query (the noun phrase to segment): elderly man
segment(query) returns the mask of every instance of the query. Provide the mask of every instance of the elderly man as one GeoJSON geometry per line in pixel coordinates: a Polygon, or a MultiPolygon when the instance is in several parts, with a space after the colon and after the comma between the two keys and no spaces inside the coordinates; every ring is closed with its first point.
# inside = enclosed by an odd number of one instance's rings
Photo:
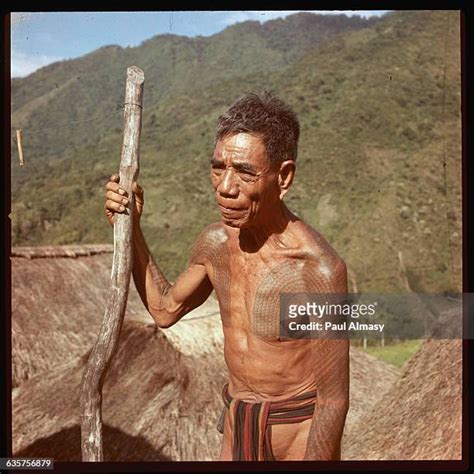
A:
{"type": "MultiPolygon", "coordinates": [[[[134,266],[133,277],[142,301],[159,327],[168,328],[190,311],[202,304],[214,289],[218,298],[223,328],[225,361],[228,367],[229,381],[223,388],[224,407],[219,424],[223,437],[220,460],[340,460],[340,445],[349,399],[349,343],[347,339],[283,339],[279,335],[280,294],[294,292],[347,294],[347,274],[345,264],[322,235],[293,214],[283,202],[295,175],[299,126],[297,116],[284,102],[272,94],[266,92],[260,95],[250,93],[237,100],[218,120],[214,151],[210,161],[211,179],[222,220],[208,225],[197,238],[188,266],[174,284],[170,284],[150,253],[138,223],[143,206],[143,191],[137,182],[133,185],[136,218],[133,237],[134,266]]],[[[129,202],[126,192],[120,188],[118,176],[113,175],[107,184],[105,211],[111,225],[116,212],[124,212],[129,202]]]]}

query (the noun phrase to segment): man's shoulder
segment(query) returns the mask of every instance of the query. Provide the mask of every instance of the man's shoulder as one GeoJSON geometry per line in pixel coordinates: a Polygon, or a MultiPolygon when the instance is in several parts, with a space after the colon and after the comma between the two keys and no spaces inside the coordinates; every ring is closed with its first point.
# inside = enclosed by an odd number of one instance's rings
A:
{"type": "Polygon", "coordinates": [[[337,277],[342,273],[347,273],[346,265],[344,261],[322,233],[317,230],[304,221],[300,219],[294,223],[298,236],[299,244],[307,259],[317,262],[319,267],[327,269],[329,276],[337,277]]]}
{"type": "Polygon", "coordinates": [[[205,227],[197,237],[192,250],[191,257],[191,261],[200,262],[214,255],[221,250],[221,251],[226,244],[229,238],[228,232],[222,222],[218,221],[210,224],[205,227]]]}
{"type": "Polygon", "coordinates": [[[227,230],[224,224],[220,221],[216,221],[206,226],[201,232],[196,240],[196,243],[214,246],[224,244],[229,239],[229,235],[227,230]]]}

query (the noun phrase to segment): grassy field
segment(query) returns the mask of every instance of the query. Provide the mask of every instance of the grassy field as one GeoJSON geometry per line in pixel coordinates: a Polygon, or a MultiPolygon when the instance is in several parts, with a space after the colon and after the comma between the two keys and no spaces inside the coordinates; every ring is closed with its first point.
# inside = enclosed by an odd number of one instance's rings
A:
{"type": "Polygon", "coordinates": [[[422,340],[408,340],[400,343],[385,345],[384,347],[378,346],[368,346],[365,351],[369,354],[395,366],[399,368],[418,350],[422,343],[422,340]]]}

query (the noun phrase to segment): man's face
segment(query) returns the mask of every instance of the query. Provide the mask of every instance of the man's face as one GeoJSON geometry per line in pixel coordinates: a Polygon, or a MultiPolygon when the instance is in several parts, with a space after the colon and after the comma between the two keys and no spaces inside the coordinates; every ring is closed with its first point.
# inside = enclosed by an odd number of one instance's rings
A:
{"type": "Polygon", "coordinates": [[[257,227],[267,222],[278,208],[280,192],[278,184],[278,170],[273,169],[266,155],[266,151],[262,139],[258,136],[245,133],[240,133],[225,137],[217,142],[211,162],[211,178],[223,222],[230,226],[240,228],[257,227]]]}

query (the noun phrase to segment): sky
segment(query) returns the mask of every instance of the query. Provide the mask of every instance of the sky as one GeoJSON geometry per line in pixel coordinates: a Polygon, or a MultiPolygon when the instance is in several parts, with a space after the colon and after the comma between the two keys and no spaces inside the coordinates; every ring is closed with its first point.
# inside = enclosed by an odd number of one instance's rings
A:
{"type": "MultiPolygon", "coordinates": [[[[124,47],[129,46],[137,46],[145,40],[157,35],[168,33],[189,36],[210,36],[233,24],[249,20],[256,20],[262,22],[296,13],[297,11],[182,11],[178,12],[37,12],[33,13],[23,12],[11,13],[11,77],[23,77],[42,67],[57,61],[76,58],[104,46],[114,44],[124,47]]],[[[312,13],[358,15],[366,17],[382,14],[386,11],[312,11],[312,13]]]]}

